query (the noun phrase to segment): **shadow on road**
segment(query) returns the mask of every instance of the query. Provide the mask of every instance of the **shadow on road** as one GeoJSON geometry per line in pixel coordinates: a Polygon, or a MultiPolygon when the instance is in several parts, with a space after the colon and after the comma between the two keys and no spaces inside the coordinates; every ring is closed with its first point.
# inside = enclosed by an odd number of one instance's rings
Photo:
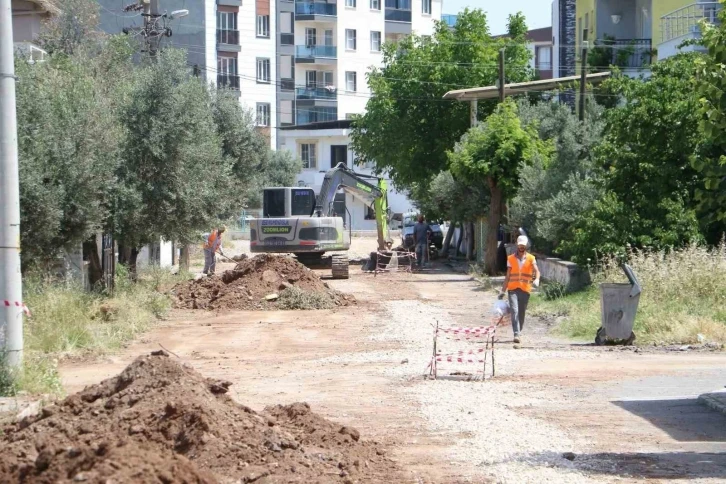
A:
{"type": "MultiPolygon", "coordinates": [[[[696,398],[686,398],[684,399],[645,400],[612,401],[612,403],[629,412],[646,420],[668,434],[674,439],[681,442],[726,442],[726,416],[699,403],[696,398]]],[[[726,456],[724,456],[724,463],[726,466],[726,456]]]]}

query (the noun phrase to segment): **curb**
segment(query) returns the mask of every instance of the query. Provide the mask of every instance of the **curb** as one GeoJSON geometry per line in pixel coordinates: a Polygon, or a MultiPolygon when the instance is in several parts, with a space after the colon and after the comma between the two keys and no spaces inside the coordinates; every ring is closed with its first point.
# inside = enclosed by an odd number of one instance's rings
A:
{"type": "Polygon", "coordinates": [[[726,391],[718,391],[715,392],[703,394],[698,397],[698,402],[716,411],[726,415],[726,391]]]}

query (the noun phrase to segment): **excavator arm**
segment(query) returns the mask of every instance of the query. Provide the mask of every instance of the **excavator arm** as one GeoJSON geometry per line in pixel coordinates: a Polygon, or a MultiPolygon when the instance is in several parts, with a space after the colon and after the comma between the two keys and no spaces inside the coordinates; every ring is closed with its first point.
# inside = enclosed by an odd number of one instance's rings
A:
{"type": "Polygon", "coordinates": [[[354,172],[341,162],[338,165],[326,173],[319,193],[316,199],[315,214],[319,217],[325,217],[332,216],[335,195],[340,188],[367,204],[374,206],[377,224],[379,250],[385,250],[389,238],[388,234],[387,205],[387,185],[384,179],[378,179],[378,186],[371,183],[365,177],[354,172]]]}

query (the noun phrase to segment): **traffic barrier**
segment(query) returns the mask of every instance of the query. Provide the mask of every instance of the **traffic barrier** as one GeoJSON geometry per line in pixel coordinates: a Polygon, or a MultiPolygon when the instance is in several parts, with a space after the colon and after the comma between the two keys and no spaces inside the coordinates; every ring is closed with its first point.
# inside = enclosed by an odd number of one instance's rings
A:
{"type": "Polygon", "coordinates": [[[29,308],[23,303],[19,301],[16,301],[2,300],[4,306],[9,307],[13,306],[17,307],[23,311],[29,318],[31,315],[29,308]]]}
{"type": "Polygon", "coordinates": [[[439,327],[438,321],[434,329],[433,348],[433,355],[428,366],[429,374],[434,380],[438,377],[439,363],[478,364],[482,364],[482,381],[486,380],[486,373],[487,359],[491,353],[491,377],[495,377],[495,338],[497,326],[502,322],[504,314],[492,318],[490,326],[472,327],[439,327]],[[439,346],[439,339],[444,339],[450,341],[462,341],[476,338],[484,338],[485,347],[481,348],[475,348],[467,350],[461,350],[449,353],[443,353],[439,346]],[[473,356],[483,354],[483,359],[473,356]]]}

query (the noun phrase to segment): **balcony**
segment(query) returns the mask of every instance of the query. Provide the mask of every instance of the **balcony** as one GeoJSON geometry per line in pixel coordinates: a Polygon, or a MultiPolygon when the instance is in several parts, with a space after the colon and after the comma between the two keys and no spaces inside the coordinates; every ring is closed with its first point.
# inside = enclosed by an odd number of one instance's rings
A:
{"type": "Polygon", "coordinates": [[[312,46],[307,46],[297,45],[295,52],[295,63],[318,63],[327,64],[334,63],[337,58],[337,46],[326,46],[322,45],[312,46]]]}
{"type": "Polygon", "coordinates": [[[295,2],[295,20],[309,20],[313,21],[318,20],[329,21],[334,20],[337,16],[337,5],[335,4],[320,2],[295,2]]]}
{"type": "Polygon", "coordinates": [[[682,43],[689,40],[698,40],[701,36],[700,22],[705,22],[715,24],[719,22],[718,14],[723,7],[719,2],[699,2],[681,8],[665,15],[660,18],[661,38],[658,47],[658,59],[664,59],[680,52],[703,50],[700,46],[692,45],[681,47],[682,43]]]}
{"type": "Polygon", "coordinates": [[[239,30],[227,30],[217,29],[217,40],[218,50],[229,52],[239,52],[241,49],[239,41],[239,30]]]}
{"type": "Polygon", "coordinates": [[[588,57],[588,64],[598,70],[605,70],[611,65],[617,66],[624,70],[642,68],[650,65],[654,54],[652,47],[652,39],[616,39],[606,36],[606,38],[596,40],[594,49],[590,53],[588,57]]]}
{"type": "Polygon", "coordinates": [[[235,74],[223,73],[217,74],[217,87],[221,89],[221,88],[225,88],[239,91],[240,87],[240,79],[239,75],[235,74]]]}
{"type": "Polygon", "coordinates": [[[319,87],[296,87],[296,98],[299,100],[337,100],[337,88],[319,87]]]}
{"type": "Polygon", "coordinates": [[[405,10],[390,8],[385,8],[385,20],[395,22],[403,22],[412,23],[412,10],[405,10]]]}
{"type": "Polygon", "coordinates": [[[333,121],[337,120],[337,107],[326,107],[328,108],[302,109],[296,109],[296,124],[299,125],[317,122],[333,121]]]}

